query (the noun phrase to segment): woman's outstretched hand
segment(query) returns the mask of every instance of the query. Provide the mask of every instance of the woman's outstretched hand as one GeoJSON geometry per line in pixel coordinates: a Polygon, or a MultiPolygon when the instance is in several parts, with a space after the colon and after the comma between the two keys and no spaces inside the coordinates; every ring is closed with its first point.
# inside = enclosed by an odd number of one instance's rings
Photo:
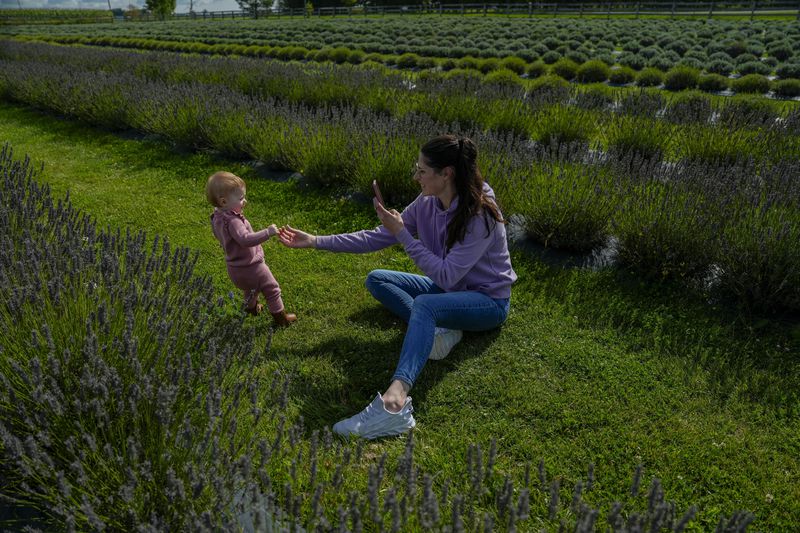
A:
{"type": "Polygon", "coordinates": [[[405,227],[400,213],[394,209],[387,210],[376,198],[373,198],[373,204],[376,210],[376,212],[382,224],[392,235],[396,236],[405,227]]]}
{"type": "Polygon", "coordinates": [[[292,248],[312,248],[316,247],[316,236],[291,227],[292,226],[286,225],[279,228],[278,235],[280,242],[286,246],[292,248]]]}

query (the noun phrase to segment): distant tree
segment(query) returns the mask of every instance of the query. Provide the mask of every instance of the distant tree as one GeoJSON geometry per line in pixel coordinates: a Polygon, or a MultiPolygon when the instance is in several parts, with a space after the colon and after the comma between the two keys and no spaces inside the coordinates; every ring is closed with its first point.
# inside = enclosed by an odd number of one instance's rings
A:
{"type": "Polygon", "coordinates": [[[273,0],[236,0],[242,10],[250,12],[257,19],[259,15],[259,9],[269,8],[272,6],[273,0]]]}
{"type": "Polygon", "coordinates": [[[306,0],[276,0],[276,4],[278,8],[283,9],[292,9],[303,8],[306,4],[306,0]]]}
{"type": "Polygon", "coordinates": [[[162,18],[172,14],[175,10],[176,6],[176,0],[145,0],[145,5],[146,9],[162,18]]]}

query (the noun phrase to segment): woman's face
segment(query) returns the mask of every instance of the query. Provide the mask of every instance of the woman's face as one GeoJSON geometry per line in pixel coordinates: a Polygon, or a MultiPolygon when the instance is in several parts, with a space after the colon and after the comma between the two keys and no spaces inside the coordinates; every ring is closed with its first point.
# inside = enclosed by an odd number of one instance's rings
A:
{"type": "Polygon", "coordinates": [[[445,169],[438,171],[430,166],[422,154],[420,154],[414,168],[414,178],[420,185],[422,194],[426,196],[436,195],[437,196],[441,194],[446,190],[448,179],[448,174],[445,169]]]}

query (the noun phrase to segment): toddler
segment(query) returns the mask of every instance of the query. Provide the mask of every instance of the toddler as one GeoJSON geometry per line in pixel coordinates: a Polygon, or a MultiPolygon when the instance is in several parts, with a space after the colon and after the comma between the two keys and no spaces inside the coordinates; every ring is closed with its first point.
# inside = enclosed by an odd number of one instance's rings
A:
{"type": "Polygon", "coordinates": [[[246,310],[249,314],[258,315],[263,307],[258,301],[259,293],[264,295],[269,310],[277,327],[284,327],[296,321],[296,314],[286,313],[282,299],[279,285],[264,261],[264,255],[261,243],[278,234],[277,226],[273,224],[262,230],[254,232],[251,225],[241,212],[246,203],[246,183],[239,177],[229,172],[220,171],[213,174],[208,178],[206,188],[207,200],[216,207],[211,216],[212,230],[225,252],[228,273],[234,285],[243,290],[246,310]]]}

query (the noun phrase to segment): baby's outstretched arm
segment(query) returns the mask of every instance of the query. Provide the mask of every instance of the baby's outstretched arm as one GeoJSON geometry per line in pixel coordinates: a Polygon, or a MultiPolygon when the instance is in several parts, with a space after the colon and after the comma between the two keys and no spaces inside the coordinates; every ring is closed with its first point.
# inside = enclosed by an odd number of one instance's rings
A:
{"type": "Polygon", "coordinates": [[[228,227],[231,236],[240,246],[255,246],[268,240],[269,238],[278,234],[278,230],[277,225],[273,224],[266,228],[255,232],[248,230],[244,223],[236,219],[230,221],[228,227]]]}

